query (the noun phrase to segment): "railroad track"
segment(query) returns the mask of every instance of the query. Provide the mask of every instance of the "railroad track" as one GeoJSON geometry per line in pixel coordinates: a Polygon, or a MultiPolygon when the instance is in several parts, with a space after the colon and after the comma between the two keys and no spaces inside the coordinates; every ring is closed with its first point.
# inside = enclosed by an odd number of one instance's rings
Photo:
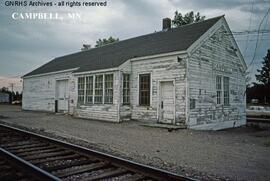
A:
{"type": "Polygon", "coordinates": [[[36,134],[16,128],[0,124],[0,180],[50,180],[54,181],[65,180],[69,181],[78,180],[82,181],[85,180],[107,180],[124,181],[147,180],[191,181],[195,181],[195,179],[175,174],[159,169],[137,163],[97,151],[93,150],[36,134]]]}

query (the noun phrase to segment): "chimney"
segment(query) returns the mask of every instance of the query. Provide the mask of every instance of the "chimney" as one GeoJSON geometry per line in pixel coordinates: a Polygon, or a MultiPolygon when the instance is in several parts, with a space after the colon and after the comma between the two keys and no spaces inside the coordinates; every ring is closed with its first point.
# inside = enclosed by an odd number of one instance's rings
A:
{"type": "Polygon", "coordinates": [[[164,18],[163,21],[163,29],[161,30],[166,31],[171,29],[171,19],[169,18],[164,18]]]}

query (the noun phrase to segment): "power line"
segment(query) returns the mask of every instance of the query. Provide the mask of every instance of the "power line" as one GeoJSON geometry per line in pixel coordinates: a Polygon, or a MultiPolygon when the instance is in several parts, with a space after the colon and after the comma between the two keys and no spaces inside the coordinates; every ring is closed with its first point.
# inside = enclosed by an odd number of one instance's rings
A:
{"type": "MultiPolygon", "coordinates": [[[[260,41],[266,41],[270,40],[270,38],[264,38],[260,39],[260,41]]],[[[246,41],[246,39],[236,39],[236,41],[246,41]]],[[[255,39],[249,39],[249,42],[256,41],[258,40],[255,39]]]]}
{"type": "Polygon", "coordinates": [[[262,19],[259,25],[257,36],[255,47],[254,54],[252,59],[248,67],[249,69],[250,67],[253,63],[255,59],[258,46],[259,41],[259,37],[262,24],[264,20],[267,16],[270,11],[270,7],[262,19]]]}
{"type": "MultiPolygon", "coordinates": [[[[253,9],[254,5],[254,1],[252,1],[251,9],[250,13],[250,17],[249,22],[248,31],[250,31],[252,20],[253,9]]],[[[246,52],[248,47],[249,37],[249,33],[247,34],[246,45],[244,53],[244,57],[246,54],[246,52]]]]}
{"type": "Polygon", "coordinates": [[[237,35],[249,35],[253,34],[257,35],[258,33],[261,34],[270,33],[270,29],[265,29],[263,30],[259,30],[245,31],[232,32],[232,34],[237,35]]]}

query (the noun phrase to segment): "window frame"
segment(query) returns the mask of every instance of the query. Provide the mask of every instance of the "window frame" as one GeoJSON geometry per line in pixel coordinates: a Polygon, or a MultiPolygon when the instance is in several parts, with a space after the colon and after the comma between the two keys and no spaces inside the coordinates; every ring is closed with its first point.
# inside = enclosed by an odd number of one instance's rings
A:
{"type": "Polygon", "coordinates": [[[78,104],[85,104],[85,76],[83,77],[78,77],[77,88],[77,92],[78,96],[77,100],[78,104]],[[82,95],[78,92],[82,91],[84,93],[82,95]],[[80,81],[81,78],[83,81],[83,83],[78,82],[80,81]],[[82,88],[81,90],[80,88],[80,84],[82,88]],[[80,100],[80,97],[82,97],[82,100],[80,100]]]}
{"type": "MultiPolygon", "coordinates": [[[[147,107],[151,106],[151,102],[152,94],[151,95],[152,89],[152,77],[151,73],[142,73],[138,75],[138,93],[139,91],[138,98],[138,102],[139,106],[142,106],[147,107]],[[147,75],[149,76],[149,91],[148,89],[149,93],[148,94],[149,98],[149,102],[145,104],[141,103],[141,76],[144,76],[147,75]]],[[[144,91],[146,91],[145,89],[144,91]]]]}
{"type": "Polygon", "coordinates": [[[190,110],[192,110],[196,109],[196,99],[192,98],[190,98],[190,103],[189,101],[190,105],[190,110]]]}
{"type": "Polygon", "coordinates": [[[95,92],[94,97],[94,104],[103,104],[104,102],[103,103],[104,93],[104,74],[99,74],[95,75],[95,85],[94,89],[95,87],[94,92],[95,92]],[[103,78],[99,81],[97,81],[97,77],[101,77],[103,78]],[[102,86],[97,88],[97,84],[99,84],[102,86]],[[97,102],[97,98],[101,98],[101,100],[98,100],[97,102]],[[99,91],[100,94],[96,94],[99,93],[96,91],[99,91]]]}
{"type": "Polygon", "coordinates": [[[216,96],[217,94],[216,101],[217,105],[221,105],[222,103],[222,76],[220,75],[216,75],[216,85],[215,83],[216,87],[216,96]],[[219,77],[219,81],[218,79],[219,77]]]}
{"type": "Polygon", "coordinates": [[[112,73],[108,74],[104,74],[104,86],[103,84],[104,90],[104,104],[113,104],[113,99],[114,95],[113,97],[114,85],[114,74],[112,73]],[[111,77],[110,81],[108,81],[107,82],[106,77],[110,76],[111,76],[111,77]],[[107,91],[110,91],[111,93],[112,94],[108,96],[107,93],[107,91]],[[110,83],[111,87],[108,88],[107,86],[109,82],[110,83]],[[108,98],[109,100],[106,99],[108,98]]]}
{"type": "Polygon", "coordinates": [[[85,104],[92,104],[94,103],[93,99],[94,85],[93,87],[94,81],[94,76],[92,75],[88,75],[86,76],[85,77],[85,104]],[[92,78],[92,79],[91,83],[87,84],[87,80],[88,78],[92,78]],[[91,96],[91,101],[88,101],[88,97],[89,99],[91,96]],[[88,91],[92,92],[90,93],[92,94],[88,94],[88,91]],[[90,87],[92,89],[88,89],[90,87]],[[89,85],[89,87],[87,86],[89,85]]]}
{"type": "Polygon", "coordinates": [[[122,89],[122,104],[125,105],[130,105],[130,84],[131,86],[130,82],[131,84],[130,79],[130,74],[128,73],[123,73],[122,76],[123,74],[122,86],[123,84],[122,89]],[[126,76],[128,76],[128,80],[125,79],[126,76]],[[124,85],[128,85],[127,87],[124,85]]]}
{"type": "Polygon", "coordinates": [[[215,83],[216,89],[216,101],[217,105],[230,106],[230,77],[221,75],[216,75],[216,85],[215,83]],[[218,82],[218,78],[220,78],[220,81],[218,85],[218,82]],[[228,82],[225,82],[226,81],[228,82]]]}
{"type": "Polygon", "coordinates": [[[230,78],[226,76],[224,76],[223,79],[223,102],[224,106],[230,106],[230,78]],[[226,80],[227,82],[224,81],[226,80]],[[228,87],[225,87],[226,86],[228,87]]]}

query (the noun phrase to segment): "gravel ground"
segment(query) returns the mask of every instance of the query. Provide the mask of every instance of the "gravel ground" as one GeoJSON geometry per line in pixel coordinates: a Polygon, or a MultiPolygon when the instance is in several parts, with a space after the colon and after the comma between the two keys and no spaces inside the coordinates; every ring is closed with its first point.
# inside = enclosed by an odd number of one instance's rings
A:
{"type": "Polygon", "coordinates": [[[154,128],[140,126],[141,123],[133,121],[121,123],[121,124],[74,118],[67,115],[58,115],[47,113],[24,111],[18,106],[0,105],[0,121],[22,127],[53,137],[92,148],[139,162],[168,170],[172,172],[183,174],[204,180],[270,180],[270,130],[264,130],[246,127],[231,129],[220,131],[197,131],[184,129],[170,132],[166,129],[154,128]]]}

